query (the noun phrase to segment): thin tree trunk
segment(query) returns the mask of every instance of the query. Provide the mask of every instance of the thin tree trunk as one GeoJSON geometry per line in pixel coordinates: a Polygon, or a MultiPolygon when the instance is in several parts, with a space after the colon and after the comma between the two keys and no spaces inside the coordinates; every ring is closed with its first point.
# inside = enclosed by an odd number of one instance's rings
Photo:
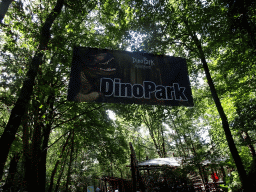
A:
{"type": "Polygon", "coordinates": [[[241,157],[240,157],[236,147],[230,130],[229,125],[226,114],[225,113],[222,106],[218,96],[209,71],[208,65],[205,58],[204,52],[203,52],[201,44],[196,35],[196,34],[191,31],[187,20],[184,20],[185,25],[188,30],[189,34],[192,38],[199,52],[199,55],[201,59],[206,76],[211,92],[213,98],[219,114],[222,121],[222,124],[225,134],[228,144],[229,148],[236,165],[243,187],[246,191],[250,191],[250,185],[247,181],[247,177],[245,169],[242,162],[241,157]]]}
{"type": "Polygon", "coordinates": [[[247,143],[253,158],[252,164],[251,164],[249,173],[248,174],[248,178],[249,182],[253,184],[253,188],[255,188],[256,186],[256,158],[255,149],[252,142],[250,137],[247,131],[245,130],[244,132],[246,136],[245,137],[244,139],[246,143],[247,143]]]}
{"type": "Polygon", "coordinates": [[[62,168],[63,167],[57,181],[55,189],[55,192],[58,192],[58,189],[60,185],[60,181],[65,168],[66,161],[69,153],[69,150],[66,155],[64,160],[63,164],[62,168]]]}
{"type": "Polygon", "coordinates": [[[31,163],[30,168],[31,166],[30,172],[30,176],[28,182],[28,187],[29,191],[35,191],[39,189],[40,185],[39,183],[41,182],[39,179],[39,168],[41,152],[41,147],[42,133],[41,135],[42,128],[39,122],[40,119],[39,114],[39,102],[35,101],[34,108],[34,112],[35,114],[33,119],[34,125],[34,129],[32,141],[32,148],[31,163]]]}
{"type": "Polygon", "coordinates": [[[113,177],[113,166],[112,161],[110,162],[111,166],[111,177],[113,177]]]}
{"type": "Polygon", "coordinates": [[[30,170],[31,162],[30,160],[31,156],[30,151],[31,147],[29,143],[29,134],[28,117],[28,111],[26,111],[26,112],[22,119],[23,135],[23,152],[24,170],[25,170],[23,182],[25,187],[25,190],[27,190],[28,185],[28,181],[30,177],[30,170]]]}
{"type": "MultiPolygon", "coordinates": [[[[185,141],[187,148],[188,156],[189,154],[189,149],[190,143],[187,141],[186,136],[187,135],[183,134],[183,137],[185,141]]],[[[195,155],[195,154],[194,153],[194,155],[195,155]]]]}
{"type": "MultiPolygon", "coordinates": [[[[176,147],[178,150],[179,156],[177,157],[182,157],[182,152],[181,151],[179,147],[180,144],[178,143],[178,139],[176,140],[175,138],[176,147]]],[[[185,156],[185,154],[183,154],[184,158],[185,156]]],[[[173,155],[174,157],[174,154],[173,155]]]]}
{"type": "Polygon", "coordinates": [[[73,128],[72,136],[71,145],[71,149],[70,160],[68,170],[67,177],[66,188],[66,192],[68,192],[69,191],[68,186],[70,182],[71,169],[73,158],[74,144],[74,130],[73,128]]]}
{"type": "Polygon", "coordinates": [[[226,175],[223,165],[219,166],[221,167],[221,171],[223,176],[223,181],[226,186],[226,175]]]}
{"type": "Polygon", "coordinates": [[[0,5],[0,22],[1,24],[4,17],[7,12],[9,7],[13,0],[2,0],[1,4],[0,5]]]}
{"type": "Polygon", "coordinates": [[[47,150],[49,138],[51,130],[52,122],[53,114],[54,110],[53,107],[55,99],[56,98],[52,95],[48,97],[47,104],[49,104],[49,107],[50,111],[48,117],[48,121],[51,122],[51,123],[47,124],[43,131],[44,132],[43,135],[44,138],[42,147],[41,152],[41,160],[39,166],[39,174],[40,186],[39,186],[42,191],[45,191],[46,177],[46,166],[47,150]]]}
{"type": "Polygon", "coordinates": [[[154,133],[152,129],[151,125],[147,120],[145,116],[144,117],[144,121],[149,130],[149,132],[154,144],[158,154],[161,159],[162,157],[162,155],[158,145],[157,144],[156,139],[155,141],[154,133]]]}
{"type": "Polygon", "coordinates": [[[0,180],[2,179],[4,168],[9,152],[9,150],[15,138],[15,135],[21,123],[21,120],[28,106],[31,96],[33,92],[33,88],[35,80],[39,67],[42,63],[43,52],[41,51],[45,50],[50,39],[50,29],[54,21],[57,17],[61,10],[63,6],[64,0],[58,0],[54,9],[48,16],[41,30],[40,42],[39,47],[33,58],[31,62],[20,92],[20,94],[14,107],[11,112],[11,114],[8,122],[0,139],[1,152],[0,161],[0,180]]]}
{"type": "Polygon", "coordinates": [[[13,186],[14,177],[16,172],[17,172],[17,165],[20,158],[20,153],[16,153],[11,160],[8,174],[5,184],[3,187],[4,192],[6,190],[10,191],[9,190],[12,185],[13,186]]]}
{"type": "Polygon", "coordinates": [[[164,158],[167,156],[165,148],[165,140],[164,139],[163,128],[161,124],[161,129],[162,141],[163,155],[164,158]]]}
{"type": "Polygon", "coordinates": [[[186,153],[182,143],[181,140],[180,134],[176,131],[177,136],[178,134],[178,138],[180,145],[180,146],[184,155],[185,159],[187,159],[187,157],[189,154],[190,153],[186,154],[186,153]]]}
{"type": "Polygon", "coordinates": [[[171,119],[173,124],[173,126],[178,137],[177,141],[178,140],[179,141],[181,149],[184,155],[185,159],[186,159],[187,156],[184,149],[182,145],[180,134],[179,134],[176,126],[173,119],[171,119]]]}
{"type": "MultiPolygon", "coordinates": [[[[196,166],[198,167],[200,176],[201,176],[202,181],[205,188],[206,188],[206,184],[205,175],[203,169],[201,167],[200,163],[196,162],[196,166]]],[[[192,139],[189,135],[190,139],[190,141],[192,148],[194,156],[194,157],[198,157],[197,156],[196,150],[192,141],[192,139]]],[[[186,138],[186,136],[183,137],[186,138]]]]}
{"type": "Polygon", "coordinates": [[[58,165],[59,165],[60,160],[62,157],[64,153],[66,147],[68,143],[69,137],[70,139],[71,134],[69,134],[65,143],[63,146],[61,154],[59,158],[56,163],[51,175],[50,186],[48,190],[48,192],[51,192],[53,187],[53,183],[55,174],[57,170],[58,165]]]}
{"type": "Polygon", "coordinates": [[[250,136],[249,137],[248,131],[245,130],[244,132],[245,134],[245,138],[244,139],[246,143],[247,143],[251,153],[254,159],[255,157],[256,159],[256,154],[255,149],[252,143],[250,136]]]}
{"type": "MultiPolygon", "coordinates": [[[[41,151],[43,150],[40,150],[41,154],[41,156],[39,166],[39,188],[43,191],[45,191],[46,177],[46,162],[47,154],[47,150],[41,151]]],[[[47,145],[49,140],[49,138],[51,129],[51,125],[49,124],[48,124],[45,129],[43,135],[44,139],[43,141],[43,145],[42,149],[43,149],[48,146],[47,145]]]]}
{"type": "MultiPolygon", "coordinates": [[[[248,21],[248,13],[247,15],[248,9],[247,11],[246,7],[244,7],[244,11],[242,20],[247,32],[248,37],[249,36],[251,42],[251,46],[255,51],[256,47],[256,43],[255,40],[254,31],[252,30],[253,28],[249,25],[253,25],[248,21]]],[[[243,6],[245,6],[244,4],[243,6]]]]}
{"type": "MultiPolygon", "coordinates": [[[[41,147],[42,137],[41,133],[42,129],[44,126],[41,122],[38,121],[42,119],[42,115],[46,112],[44,111],[40,111],[39,107],[40,103],[35,100],[33,101],[34,125],[34,130],[32,142],[32,147],[29,147],[28,141],[29,141],[28,135],[28,131],[27,122],[23,123],[23,129],[24,135],[23,142],[25,147],[24,152],[25,156],[24,161],[25,159],[25,179],[24,179],[26,187],[29,191],[33,191],[39,189],[42,191],[45,191],[45,175],[46,170],[44,170],[44,169],[46,162],[46,151],[42,152],[41,147]],[[31,155],[30,152],[29,148],[33,151],[31,155]]],[[[47,145],[49,137],[51,125],[49,124],[48,124],[46,129],[44,128],[44,140],[43,145],[47,145]],[[48,129],[48,133],[47,134],[45,130],[48,129]],[[44,143],[47,142],[46,144],[44,143]]],[[[49,101],[52,97],[50,96],[47,101],[49,104],[49,101]]]]}
{"type": "Polygon", "coordinates": [[[135,169],[134,162],[133,164],[134,158],[132,153],[131,155],[131,164],[132,178],[132,192],[136,192],[137,190],[137,182],[135,169]]]}
{"type": "MultiPolygon", "coordinates": [[[[247,130],[245,128],[245,124],[244,121],[241,125],[240,134],[240,136],[242,140],[243,141],[248,145],[248,149],[249,148],[253,158],[256,158],[256,154],[255,149],[252,142],[247,130]],[[243,134],[244,132],[245,136],[244,138],[243,134]]],[[[238,109],[237,112],[240,117],[241,115],[241,113],[238,109]]]]}

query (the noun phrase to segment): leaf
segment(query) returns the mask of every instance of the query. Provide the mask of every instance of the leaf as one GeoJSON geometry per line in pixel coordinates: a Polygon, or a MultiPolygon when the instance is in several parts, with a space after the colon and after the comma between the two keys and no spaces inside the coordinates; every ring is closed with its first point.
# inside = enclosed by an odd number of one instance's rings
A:
{"type": "Polygon", "coordinates": [[[19,73],[20,75],[24,73],[23,72],[22,69],[19,69],[18,71],[18,75],[19,73]]]}

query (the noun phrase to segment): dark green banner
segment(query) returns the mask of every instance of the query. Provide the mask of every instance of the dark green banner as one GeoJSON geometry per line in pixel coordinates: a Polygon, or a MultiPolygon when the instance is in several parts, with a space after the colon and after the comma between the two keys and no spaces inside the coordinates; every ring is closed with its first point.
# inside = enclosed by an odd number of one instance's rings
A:
{"type": "Polygon", "coordinates": [[[70,80],[68,94],[68,101],[89,102],[94,101],[98,102],[140,104],[182,106],[193,106],[193,101],[189,79],[187,69],[186,60],[183,58],[167,56],[160,56],[151,54],[143,53],[121,51],[117,51],[102,49],[79,47],[75,47],[73,51],[73,55],[70,80]]]}

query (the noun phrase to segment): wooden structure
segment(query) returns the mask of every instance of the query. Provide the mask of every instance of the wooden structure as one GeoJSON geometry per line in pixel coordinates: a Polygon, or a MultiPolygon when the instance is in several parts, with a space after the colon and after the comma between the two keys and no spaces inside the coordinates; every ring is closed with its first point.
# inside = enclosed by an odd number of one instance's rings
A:
{"type": "Polygon", "coordinates": [[[111,191],[111,190],[115,191],[117,188],[119,192],[132,192],[132,182],[133,181],[120,178],[107,176],[102,176],[100,180],[100,188],[102,192],[107,192],[108,190],[111,191]]]}
{"type": "MultiPolygon", "coordinates": [[[[133,186],[132,190],[133,192],[140,191],[144,192],[146,188],[145,186],[145,182],[143,182],[143,179],[140,173],[140,170],[147,170],[148,175],[150,175],[150,170],[157,169],[174,169],[180,167],[183,163],[183,162],[182,158],[173,157],[171,158],[160,158],[148,160],[144,162],[140,163],[139,164],[136,158],[135,152],[131,143],[128,144],[130,144],[131,154],[131,166],[127,166],[131,167],[132,175],[133,186]]],[[[212,168],[213,165],[218,166],[219,166],[219,162],[224,160],[225,159],[220,159],[215,163],[208,161],[204,161],[198,165],[200,170],[200,176],[195,174],[190,174],[190,180],[193,182],[192,191],[205,191],[209,192],[214,191],[222,191],[219,186],[221,184],[225,184],[225,182],[220,180],[221,181],[215,181],[213,180],[212,182],[208,180],[209,173],[212,174],[216,172],[217,171],[212,168]]],[[[225,172],[223,166],[221,166],[222,178],[226,177],[225,176],[225,172]]],[[[189,186],[185,186],[188,187],[189,189],[189,186]]],[[[186,163],[189,164],[189,162],[186,163]]]]}

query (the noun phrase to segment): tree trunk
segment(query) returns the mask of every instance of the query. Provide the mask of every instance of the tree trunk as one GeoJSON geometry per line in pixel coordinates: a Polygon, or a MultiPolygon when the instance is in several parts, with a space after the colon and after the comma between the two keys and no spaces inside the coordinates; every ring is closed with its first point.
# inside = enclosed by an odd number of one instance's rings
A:
{"type": "Polygon", "coordinates": [[[20,158],[20,153],[16,153],[11,160],[8,174],[5,184],[3,187],[4,192],[5,191],[8,190],[9,192],[10,187],[13,186],[14,182],[13,184],[15,174],[17,171],[17,165],[20,158]]]}
{"type": "Polygon", "coordinates": [[[247,8],[245,4],[241,5],[243,6],[243,11],[242,22],[247,32],[247,36],[248,35],[251,42],[250,44],[249,42],[249,46],[251,46],[254,50],[256,49],[256,45],[254,33],[252,25],[249,20],[250,18],[248,20],[248,12],[247,8]]]}
{"type": "Polygon", "coordinates": [[[176,140],[178,140],[180,144],[178,145],[180,146],[182,151],[185,158],[185,160],[187,156],[184,149],[182,145],[181,138],[176,126],[174,120],[171,118],[173,125],[175,131],[178,137],[178,139],[176,140]]]}
{"type": "MultiPolygon", "coordinates": [[[[201,176],[202,181],[205,188],[207,188],[206,182],[205,178],[204,169],[203,170],[200,164],[200,161],[199,164],[197,161],[196,163],[197,168],[198,166],[200,176],[201,176]]],[[[193,150],[194,157],[197,157],[196,149],[195,148],[192,141],[192,139],[190,136],[190,141],[192,148],[192,152],[193,150]]],[[[184,137],[185,138],[186,138],[185,134],[184,137]]]]}
{"type": "Polygon", "coordinates": [[[157,144],[156,140],[154,136],[154,133],[153,128],[152,128],[150,123],[144,115],[144,121],[146,125],[147,126],[151,137],[153,141],[155,147],[160,158],[162,158],[162,154],[160,149],[158,145],[157,144]]]}
{"type": "MultiPolygon", "coordinates": [[[[46,175],[46,162],[47,154],[47,150],[40,150],[41,154],[40,153],[38,154],[42,156],[40,157],[39,170],[39,188],[43,190],[41,191],[45,191],[46,175]]],[[[45,129],[43,135],[44,138],[43,143],[42,149],[43,149],[47,148],[50,134],[51,129],[51,125],[49,124],[48,124],[45,129]]]]}
{"type": "Polygon", "coordinates": [[[41,158],[40,159],[41,153],[41,147],[42,133],[41,135],[42,128],[39,122],[40,117],[38,117],[39,115],[38,108],[39,110],[39,102],[35,101],[36,103],[34,107],[35,115],[33,120],[34,122],[34,129],[32,141],[32,150],[30,170],[30,176],[28,182],[28,187],[29,191],[35,191],[39,189],[40,185],[39,183],[41,182],[39,179],[39,166],[41,158]]]}
{"type": "Polygon", "coordinates": [[[214,85],[209,71],[208,65],[205,58],[204,52],[203,52],[201,44],[197,37],[195,33],[191,31],[187,20],[183,20],[188,30],[189,34],[192,38],[199,52],[199,54],[206,76],[211,92],[213,98],[219,114],[222,121],[222,124],[225,134],[228,144],[229,148],[236,165],[243,187],[246,191],[250,191],[250,185],[247,181],[247,176],[243,164],[236,147],[230,130],[229,125],[226,114],[225,113],[222,106],[218,96],[214,85]]]}
{"type": "Polygon", "coordinates": [[[48,190],[48,192],[51,192],[53,187],[53,183],[55,174],[57,170],[57,168],[61,158],[62,158],[63,155],[66,147],[68,143],[69,137],[70,139],[71,134],[69,134],[65,143],[63,146],[61,154],[59,158],[56,163],[51,175],[50,186],[48,190]]]}
{"type": "Polygon", "coordinates": [[[167,156],[165,148],[165,143],[163,131],[163,127],[161,125],[161,129],[162,141],[163,155],[164,158],[167,156]]]}
{"type": "Polygon", "coordinates": [[[256,154],[255,149],[251,140],[250,135],[249,137],[248,131],[245,130],[244,132],[246,136],[245,137],[244,139],[246,143],[247,143],[251,153],[254,159],[255,157],[256,159],[256,154]]]}
{"type": "Polygon", "coordinates": [[[62,167],[63,167],[60,174],[59,173],[59,177],[56,184],[55,191],[56,192],[58,192],[58,189],[60,185],[60,181],[65,168],[66,161],[69,153],[69,151],[68,151],[65,157],[62,167]]]}
{"type": "Polygon", "coordinates": [[[71,144],[71,149],[70,160],[68,170],[67,177],[66,188],[66,192],[68,192],[69,191],[68,186],[70,182],[71,169],[73,158],[74,144],[74,128],[73,130],[71,144]]]}
{"type": "Polygon", "coordinates": [[[28,106],[33,90],[34,83],[39,67],[42,63],[43,52],[41,51],[45,50],[50,39],[50,29],[54,21],[60,12],[63,6],[64,0],[58,0],[54,9],[48,16],[41,30],[40,42],[39,47],[34,56],[31,62],[20,92],[20,94],[14,107],[11,112],[11,114],[8,122],[0,139],[1,152],[0,161],[0,180],[2,179],[4,168],[9,152],[10,147],[13,142],[22,118],[25,113],[26,109],[28,106]]]}
{"type": "MultiPolygon", "coordinates": [[[[256,154],[255,149],[251,140],[251,138],[248,133],[248,132],[245,127],[245,122],[241,122],[240,132],[238,133],[240,133],[240,137],[244,143],[248,145],[248,149],[249,148],[253,158],[256,158],[256,154]],[[243,132],[246,135],[244,136],[243,137],[243,132]]],[[[237,113],[240,117],[241,115],[241,114],[240,110],[237,110],[237,113]]]]}
{"type": "MultiPolygon", "coordinates": [[[[51,130],[52,123],[48,123],[50,124],[47,124],[43,131],[43,136],[44,138],[42,148],[40,152],[41,152],[41,160],[39,166],[39,174],[40,186],[39,186],[42,191],[45,191],[46,177],[46,166],[47,150],[49,138],[51,130]]],[[[54,109],[53,108],[55,97],[51,95],[51,96],[48,97],[47,104],[49,104],[49,107],[50,111],[48,117],[48,121],[51,122],[52,122],[53,114],[54,109]]]]}
{"type": "Polygon", "coordinates": [[[133,164],[134,158],[132,153],[131,155],[131,164],[132,178],[132,192],[136,192],[137,190],[137,182],[135,169],[134,162],[133,164]]]}
{"type": "Polygon", "coordinates": [[[221,167],[221,171],[223,176],[223,181],[226,186],[226,175],[223,165],[219,166],[221,167]]]}
{"type": "Polygon", "coordinates": [[[252,164],[251,164],[249,173],[248,174],[248,178],[249,182],[253,184],[253,188],[255,188],[256,186],[256,158],[255,149],[252,142],[250,137],[246,129],[244,132],[245,133],[245,137],[244,139],[246,143],[247,143],[253,158],[252,164]]]}
{"type": "Polygon", "coordinates": [[[11,4],[13,0],[2,0],[1,4],[0,5],[0,23],[2,23],[2,21],[5,15],[6,14],[10,4],[11,4]]]}
{"type": "Polygon", "coordinates": [[[26,112],[22,119],[23,135],[23,152],[24,170],[25,170],[23,182],[25,187],[25,190],[27,190],[28,185],[28,181],[30,177],[30,170],[31,160],[30,162],[31,154],[31,150],[30,152],[31,147],[29,143],[29,135],[28,118],[28,111],[26,111],[26,112]]]}

